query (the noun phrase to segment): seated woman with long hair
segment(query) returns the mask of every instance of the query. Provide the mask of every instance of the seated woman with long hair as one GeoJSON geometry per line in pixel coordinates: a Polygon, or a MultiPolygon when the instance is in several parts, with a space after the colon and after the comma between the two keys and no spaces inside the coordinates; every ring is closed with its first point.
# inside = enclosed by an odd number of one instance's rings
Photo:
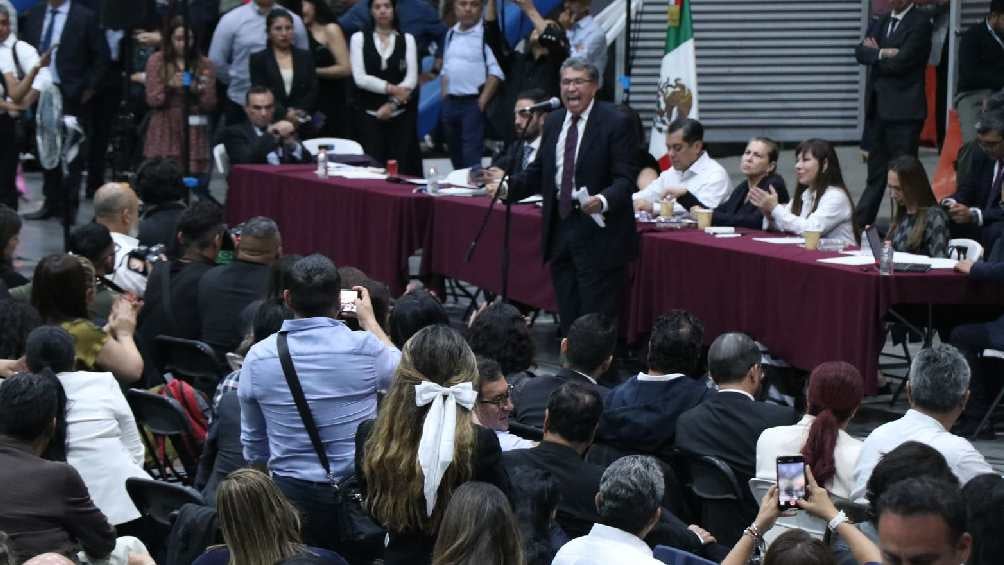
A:
{"type": "Polygon", "coordinates": [[[53,459],[64,460],[79,472],[95,504],[115,527],[140,519],[141,515],[126,490],[125,482],[130,477],[150,478],[143,468],[145,452],[134,417],[117,381],[110,372],[74,371],[75,353],[73,337],[59,326],[40,326],[28,335],[26,345],[26,364],[31,373],[54,372],[65,394],[65,409],[57,415],[57,435],[50,444],[50,454],[53,459]]]}
{"type": "Polygon", "coordinates": [[[844,431],[860,405],[863,396],[862,377],[855,367],[845,362],[826,362],[816,367],[809,377],[806,415],[795,425],[769,428],[763,431],[757,442],[756,478],[776,480],[776,457],[803,454],[806,464],[811,466],[818,482],[839,498],[850,498],[855,486],[854,470],[860,453],[862,442],[844,431]]]}
{"type": "Polygon", "coordinates": [[[69,255],[51,255],[42,259],[36,267],[32,283],[31,303],[38,311],[44,323],[60,325],[74,338],[77,370],[110,370],[121,383],[129,384],[138,380],[143,372],[143,361],[133,339],[139,303],[124,297],[118,298],[112,306],[111,313],[104,327],[98,327],[88,319],[88,304],[94,300],[96,285],[93,266],[85,259],[69,255]]]}
{"type": "Polygon", "coordinates": [[[922,164],[915,156],[904,155],[889,162],[887,184],[891,195],[896,204],[892,221],[887,237],[892,243],[893,250],[935,257],[947,257],[948,252],[949,230],[949,218],[947,212],[939,206],[926,173],[922,164]]]}
{"type": "Polygon", "coordinates": [[[271,565],[296,556],[313,555],[329,565],[347,565],[346,561],[337,554],[327,550],[305,546],[301,540],[301,521],[296,509],[284,496],[268,475],[253,469],[239,469],[227,476],[219,485],[216,500],[217,516],[225,545],[211,547],[195,561],[192,565],[271,565]]]}
{"type": "Polygon", "coordinates": [[[474,425],[471,410],[478,395],[471,384],[478,372],[475,355],[459,333],[443,324],[420,329],[405,345],[395,379],[384,400],[375,423],[363,422],[356,435],[356,472],[366,497],[366,507],[375,520],[389,530],[389,541],[384,554],[386,565],[430,563],[434,542],[445,510],[455,490],[463,483],[473,480],[488,482],[498,487],[508,496],[509,482],[501,461],[501,451],[494,431],[474,425]]]}
{"type": "Polygon", "coordinates": [[[519,529],[508,499],[496,486],[477,481],[470,481],[460,486],[454,493],[443,517],[433,554],[433,565],[525,565],[519,529]]]}
{"type": "Polygon", "coordinates": [[[789,204],[779,204],[777,191],[751,187],[749,194],[750,202],[760,209],[770,227],[780,231],[801,235],[806,231],[819,230],[824,238],[838,239],[847,244],[854,244],[858,237],[853,218],[854,204],[843,178],[837,153],[832,143],[821,139],[809,139],[799,144],[795,151],[796,161],[795,168],[797,187],[789,204]]]}

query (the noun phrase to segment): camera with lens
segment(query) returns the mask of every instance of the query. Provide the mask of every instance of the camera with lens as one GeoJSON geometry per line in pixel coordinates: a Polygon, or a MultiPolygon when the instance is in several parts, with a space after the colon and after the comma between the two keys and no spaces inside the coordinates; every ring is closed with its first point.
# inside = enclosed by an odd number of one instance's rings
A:
{"type": "Polygon", "coordinates": [[[151,246],[139,246],[128,252],[128,268],[144,276],[148,275],[154,264],[165,260],[166,247],[163,243],[151,246]]]}

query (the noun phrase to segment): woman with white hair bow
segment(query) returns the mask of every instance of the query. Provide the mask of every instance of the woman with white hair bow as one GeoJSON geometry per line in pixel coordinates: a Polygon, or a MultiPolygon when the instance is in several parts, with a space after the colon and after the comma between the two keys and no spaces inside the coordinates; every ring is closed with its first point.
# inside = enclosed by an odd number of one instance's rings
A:
{"type": "Polygon", "coordinates": [[[500,446],[494,432],[473,423],[472,412],[477,395],[471,384],[478,371],[475,356],[461,335],[446,325],[425,327],[406,342],[395,378],[382,404],[376,421],[360,425],[356,438],[356,460],[357,474],[366,497],[366,507],[373,517],[390,532],[383,561],[388,565],[429,563],[440,520],[454,490],[466,481],[475,480],[492,483],[509,496],[509,481],[502,463],[500,446]]]}

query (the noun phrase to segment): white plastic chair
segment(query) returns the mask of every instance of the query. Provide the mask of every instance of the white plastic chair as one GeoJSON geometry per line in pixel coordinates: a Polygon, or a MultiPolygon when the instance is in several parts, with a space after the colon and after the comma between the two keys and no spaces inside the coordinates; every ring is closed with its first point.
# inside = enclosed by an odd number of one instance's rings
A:
{"type": "Polygon", "coordinates": [[[225,176],[228,174],[230,167],[230,162],[224,144],[218,144],[213,147],[212,152],[216,168],[219,173],[225,176]]]}
{"type": "Polygon", "coordinates": [[[329,145],[333,147],[331,151],[333,154],[352,155],[363,155],[364,153],[362,146],[358,142],[348,139],[325,137],[327,138],[316,138],[303,141],[304,147],[314,155],[318,154],[320,145],[329,145]]]}
{"type": "Polygon", "coordinates": [[[949,250],[949,257],[958,260],[960,259],[958,251],[953,248],[960,247],[965,248],[965,259],[974,262],[980,260],[983,254],[984,250],[983,246],[975,240],[966,238],[958,238],[949,240],[948,244],[949,250]]]}
{"type": "MultiPolygon", "coordinates": [[[[786,531],[792,529],[801,529],[815,538],[822,540],[827,529],[827,523],[821,519],[815,517],[803,510],[799,510],[792,516],[779,516],[773,528],[764,534],[764,540],[768,546],[779,536],[786,531]]],[[[757,503],[761,501],[775,481],[765,479],[751,478],[749,482],[749,487],[757,503]]]]}

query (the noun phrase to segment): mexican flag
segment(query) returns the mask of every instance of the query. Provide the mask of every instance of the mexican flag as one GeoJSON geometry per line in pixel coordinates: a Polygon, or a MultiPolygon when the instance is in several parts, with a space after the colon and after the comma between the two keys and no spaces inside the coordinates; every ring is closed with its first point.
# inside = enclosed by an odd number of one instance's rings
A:
{"type": "Polygon", "coordinates": [[[664,170],[670,166],[669,160],[666,154],[665,137],[668,126],[675,119],[685,117],[698,119],[698,97],[695,48],[691,11],[691,0],[668,0],[665,52],[661,65],[659,85],[657,91],[657,106],[650,142],[650,153],[657,159],[664,170]]]}

